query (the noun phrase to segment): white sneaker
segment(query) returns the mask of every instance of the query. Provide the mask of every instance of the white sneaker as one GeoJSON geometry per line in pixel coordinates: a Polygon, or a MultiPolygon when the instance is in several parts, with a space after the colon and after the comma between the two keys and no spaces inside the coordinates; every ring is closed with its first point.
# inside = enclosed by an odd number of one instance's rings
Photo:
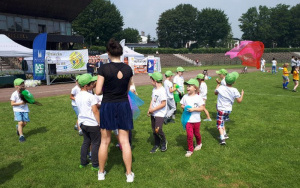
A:
{"type": "Polygon", "coordinates": [[[102,173],[101,174],[98,170],[98,180],[101,180],[99,181],[104,180],[105,180],[106,171],[105,171],[102,173]]]}
{"type": "Polygon", "coordinates": [[[132,171],[131,174],[125,174],[127,179],[126,181],[129,183],[133,182],[134,180],[135,175],[134,174],[132,171]]]}
{"type": "Polygon", "coordinates": [[[202,142],[201,144],[196,146],[194,149],[196,151],[200,150],[202,147],[202,142]]]}
{"type": "Polygon", "coordinates": [[[194,152],[188,151],[187,152],[185,155],[185,157],[190,157],[193,153],[194,152]]]}

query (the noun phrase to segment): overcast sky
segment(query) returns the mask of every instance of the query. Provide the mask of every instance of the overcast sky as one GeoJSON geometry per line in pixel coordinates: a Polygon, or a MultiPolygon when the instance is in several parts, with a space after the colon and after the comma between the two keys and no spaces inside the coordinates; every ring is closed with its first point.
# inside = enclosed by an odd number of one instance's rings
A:
{"type": "Polygon", "coordinates": [[[139,30],[139,32],[144,31],[146,35],[149,34],[153,37],[157,38],[156,34],[156,30],[157,24],[159,17],[163,12],[167,10],[175,7],[180,4],[190,4],[200,10],[204,8],[214,8],[218,9],[223,10],[228,17],[231,25],[232,30],[234,38],[241,38],[242,34],[238,25],[240,24],[238,20],[241,16],[244,13],[251,7],[259,7],[259,5],[264,5],[268,7],[274,7],[278,4],[284,4],[293,6],[300,3],[300,0],[111,0],[111,2],[115,4],[121,13],[123,17],[124,24],[124,28],[132,27],[139,30]]]}

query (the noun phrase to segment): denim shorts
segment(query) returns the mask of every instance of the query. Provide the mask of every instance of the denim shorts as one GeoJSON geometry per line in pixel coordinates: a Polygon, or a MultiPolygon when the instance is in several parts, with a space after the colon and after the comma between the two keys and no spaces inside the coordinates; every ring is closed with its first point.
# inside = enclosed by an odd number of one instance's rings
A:
{"type": "Polygon", "coordinates": [[[18,122],[22,121],[25,122],[29,122],[30,121],[29,117],[28,112],[14,112],[14,120],[18,122]]]}
{"type": "Polygon", "coordinates": [[[77,117],[78,117],[79,113],[79,110],[77,106],[73,106],[72,104],[72,107],[75,112],[77,117]]]}
{"type": "Polygon", "coordinates": [[[290,80],[289,79],[289,77],[287,76],[282,76],[284,81],[290,80]]]}

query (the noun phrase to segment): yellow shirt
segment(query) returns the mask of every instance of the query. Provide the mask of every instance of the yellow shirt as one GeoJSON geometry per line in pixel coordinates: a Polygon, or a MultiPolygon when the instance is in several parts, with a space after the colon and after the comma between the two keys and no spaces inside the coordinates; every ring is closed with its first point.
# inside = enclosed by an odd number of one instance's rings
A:
{"type": "Polygon", "coordinates": [[[293,79],[295,80],[299,80],[299,72],[297,72],[296,69],[293,73],[293,79]]]}
{"type": "Polygon", "coordinates": [[[283,70],[283,76],[289,76],[289,73],[286,67],[284,67],[283,70]]]}

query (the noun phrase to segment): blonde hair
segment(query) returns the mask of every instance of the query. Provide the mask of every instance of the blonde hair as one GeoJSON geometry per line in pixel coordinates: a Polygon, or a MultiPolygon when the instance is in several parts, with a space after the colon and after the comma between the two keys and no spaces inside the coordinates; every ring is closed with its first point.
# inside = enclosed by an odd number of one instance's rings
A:
{"type": "Polygon", "coordinates": [[[284,63],[283,66],[283,67],[287,67],[288,65],[288,63],[284,63]]]}

